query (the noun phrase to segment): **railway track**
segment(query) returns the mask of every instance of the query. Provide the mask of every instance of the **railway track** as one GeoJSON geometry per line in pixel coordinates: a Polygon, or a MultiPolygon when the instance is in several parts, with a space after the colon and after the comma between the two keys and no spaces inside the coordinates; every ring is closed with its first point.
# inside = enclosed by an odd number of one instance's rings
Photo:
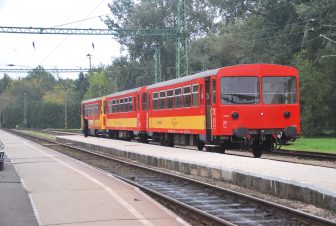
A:
{"type": "Polygon", "coordinates": [[[301,151],[296,151],[281,149],[282,150],[277,150],[271,153],[273,153],[274,154],[287,156],[291,156],[301,158],[305,158],[321,160],[331,160],[336,161],[336,154],[324,153],[311,152],[301,151]]]}
{"type": "Polygon", "coordinates": [[[46,146],[50,146],[56,150],[61,148],[62,152],[106,171],[121,179],[138,187],[171,209],[193,225],[336,225],[336,224],[328,220],[260,199],[209,184],[181,176],[179,176],[115,158],[100,152],[95,152],[72,146],[68,144],[64,144],[34,136],[18,134],[41,143],[46,146]]]}
{"type": "MultiPolygon", "coordinates": [[[[275,160],[277,160],[271,157],[274,156],[278,156],[276,155],[292,157],[302,159],[314,160],[327,161],[336,161],[336,154],[324,153],[311,152],[301,151],[295,151],[283,149],[279,150],[278,150],[268,153],[264,153],[264,155],[270,155],[265,158],[275,160]]],[[[69,132],[54,130],[42,130],[42,132],[50,134],[59,135],[75,135],[82,134],[79,132],[69,132]]],[[[241,155],[242,151],[233,151],[228,154],[239,153],[241,153],[238,155],[241,155]]],[[[186,147],[190,149],[196,150],[196,148],[194,147],[186,147]]],[[[183,148],[187,148],[185,147],[183,146],[183,148]]],[[[248,155],[244,155],[242,156],[246,156],[248,155]]],[[[176,146],[179,147],[181,146],[176,146]]]]}

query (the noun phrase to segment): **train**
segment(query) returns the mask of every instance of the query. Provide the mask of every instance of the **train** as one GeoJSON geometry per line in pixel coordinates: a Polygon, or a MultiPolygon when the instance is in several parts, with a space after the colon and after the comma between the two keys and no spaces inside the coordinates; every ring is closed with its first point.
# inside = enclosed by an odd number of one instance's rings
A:
{"type": "Polygon", "coordinates": [[[81,127],[84,131],[84,120],[87,120],[89,134],[93,136],[102,136],[117,139],[130,140],[135,139],[141,142],[156,141],[162,145],[171,147],[175,145],[196,146],[198,150],[202,150],[225,153],[225,150],[233,144],[240,143],[246,144],[252,152],[254,157],[259,158],[263,152],[272,151],[276,141],[280,139],[286,141],[293,139],[300,135],[300,104],[298,71],[295,67],[273,64],[241,64],[201,72],[191,75],[154,84],[114,93],[109,95],[87,100],[81,101],[81,127]]]}

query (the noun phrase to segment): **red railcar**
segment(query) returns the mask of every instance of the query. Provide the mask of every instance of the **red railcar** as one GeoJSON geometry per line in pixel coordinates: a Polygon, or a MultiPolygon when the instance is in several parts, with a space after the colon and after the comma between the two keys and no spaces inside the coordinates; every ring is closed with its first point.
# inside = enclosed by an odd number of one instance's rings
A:
{"type": "Polygon", "coordinates": [[[137,89],[128,90],[112,94],[105,97],[106,107],[105,115],[106,117],[106,130],[111,138],[122,138],[128,140],[132,139],[136,136],[139,136],[146,131],[146,120],[143,116],[141,103],[142,99],[140,95],[140,91],[144,88],[135,88],[137,89]]]}
{"type": "Polygon", "coordinates": [[[86,100],[81,103],[81,127],[83,131],[84,125],[84,117],[86,117],[88,121],[88,124],[89,134],[97,136],[100,131],[104,131],[105,129],[105,125],[104,104],[104,98],[102,97],[98,97],[100,98],[97,98],[86,100]]]}
{"type": "Polygon", "coordinates": [[[118,112],[106,114],[108,122],[128,122],[127,126],[107,123],[107,133],[112,134],[116,131],[125,131],[121,137],[128,138],[139,137],[141,141],[146,142],[149,138],[159,141],[163,145],[173,146],[174,144],[189,145],[196,145],[201,150],[206,146],[208,150],[212,150],[224,152],[226,147],[235,142],[244,142],[251,145],[254,156],[259,158],[263,151],[272,149],[273,142],[278,137],[286,139],[294,138],[300,134],[300,117],[298,75],[297,69],[287,66],[268,64],[252,64],[250,65],[239,65],[220,68],[199,73],[185,77],[159,83],[144,87],[115,94],[105,97],[106,102],[124,98],[131,97],[137,102],[136,106],[132,106],[132,112],[118,112]]]}

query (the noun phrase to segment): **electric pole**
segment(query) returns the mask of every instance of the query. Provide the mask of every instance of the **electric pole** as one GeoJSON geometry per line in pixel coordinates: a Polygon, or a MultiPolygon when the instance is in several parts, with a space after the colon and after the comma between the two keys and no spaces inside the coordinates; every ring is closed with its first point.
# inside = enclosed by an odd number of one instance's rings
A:
{"type": "MultiPolygon", "coordinates": [[[[0,33],[9,33],[32,34],[37,34],[41,35],[44,34],[67,35],[99,35],[122,36],[141,36],[164,37],[171,37],[175,38],[176,46],[176,61],[175,65],[176,73],[176,78],[188,75],[189,74],[188,65],[188,40],[186,20],[186,0],[177,0],[176,26],[175,28],[155,29],[93,29],[63,28],[41,27],[16,27],[0,26],[0,33]]],[[[156,75],[159,82],[160,79],[160,73],[161,68],[160,61],[159,57],[157,57],[156,64],[156,75]]],[[[89,57],[90,66],[90,70],[92,69],[91,60],[91,54],[87,54],[87,57],[89,57]]],[[[159,52],[158,50],[155,51],[159,52]]]]}
{"type": "Polygon", "coordinates": [[[27,120],[27,95],[28,94],[24,93],[24,116],[23,123],[24,127],[27,127],[27,123],[28,125],[27,120]]]}

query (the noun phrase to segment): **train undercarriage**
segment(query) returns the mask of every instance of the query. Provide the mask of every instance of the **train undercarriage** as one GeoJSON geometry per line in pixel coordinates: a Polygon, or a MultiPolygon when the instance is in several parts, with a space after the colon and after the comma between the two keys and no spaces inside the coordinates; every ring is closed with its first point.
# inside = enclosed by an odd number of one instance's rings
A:
{"type": "Polygon", "coordinates": [[[290,130],[291,134],[286,130],[267,131],[263,130],[248,131],[248,134],[240,134],[239,132],[232,136],[211,136],[211,140],[207,140],[205,136],[194,134],[161,133],[153,132],[155,133],[148,133],[140,131],[112,130],[104,131],[106,130],[94,130],[90,129],[89,135],[96,136],[107,137],[111,139],[117,139],[129,141],[135,139],[142,143],[147,143],[150,141],[158,143],[163,146],[174,147],[175,145],[186,146],[196,146],[199,151],[205,150],[208,152],[225,153],[225,150],[230,149],[237,149],[251,151],[255,158],[259,158],[264,153],[273,152],[271,151],[280,149],[281,145],[296,138],[296,130],[290,130]]]}

